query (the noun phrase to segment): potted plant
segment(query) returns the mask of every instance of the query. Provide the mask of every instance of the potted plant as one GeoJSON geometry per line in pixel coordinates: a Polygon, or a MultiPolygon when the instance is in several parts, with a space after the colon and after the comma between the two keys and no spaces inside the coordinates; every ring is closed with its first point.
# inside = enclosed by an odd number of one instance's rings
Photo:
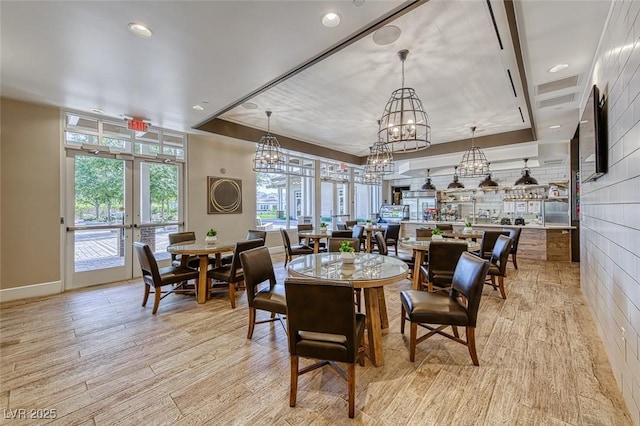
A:
{"type": "Polygon", "coordinates": [[[353,263],[355,258],[355,248],[350,245],[349,241],[345,240],[341,242],[339,250],[341,252],[341,256],[343,263],[353,263]]]}
{"type": "Polygon", "coordinates": [[[468,221],[467,220],[464,224],[463,233],[471,233],[472,231],[472,223],[468,221]]]}
{"type": "Polygon", "coordinates": [[[208,230],[206,234],[205,241],[208,243],[212,243],[217,242],[217,230],[216,230],[212,228],[208,230]]]}
{"type": "Polygon", "coordinates": [[[321,222],[320,225],[321,231],[326,232],[327,228],[327,223],[323,222],[321,222]]]}
{"type": "Polygon", "coordinates": [[[442,230],[436,228],[432,230],[432,235],[431,239],[434,240],[441,240],[443,239],[442,230]]]}

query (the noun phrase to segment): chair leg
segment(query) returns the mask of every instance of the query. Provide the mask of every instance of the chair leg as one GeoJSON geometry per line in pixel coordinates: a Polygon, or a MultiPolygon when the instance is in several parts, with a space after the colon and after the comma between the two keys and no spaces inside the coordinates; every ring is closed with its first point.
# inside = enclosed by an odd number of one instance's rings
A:
{"type": "Polygon", "coordinates": [[[232,309],[235,309],[236,305],[235,300],[235,284],[233,283],[229,283],[229,296],[232,309]]]}
{"type": "Polygon", "coordinates": [[[404,334],[405,324],[406,317],[406,313],[404,307],[405,306],[401,304],[401,321],[400,328],[401,334],[404,334]]]}
{"type": "Polygon", "coordinates": [[[517,271],[518,268],[517,263],[517,259],[515,251],[513,254],[512,252],[512,261],[514,266],[517,271]]]}
{"type": "Polygon", "coordinates": [[[459,334],[457,326],[453,325],[452,327],[453,331],[453,335],[457,338],[459,338],[459,334]]]}
{"type": "Polygon", "coordinates": [[[469,351],[470,355],[475,366],[479,366],[479,363],[476,350],[475,341],[475,327],[466,327],[467,340],[467,344],[469,351]]]}
{"type": "Polygon", "coordinates": [[[499,276],[498,278],[499,288],[501,295],[503,299],[506,299],[506,295],[504,285],[504,278],[503,276],[499,276]]]}
{"type": "Polygon", "coordinates": [[[146,284],[145,285],[145,290],[143,298],[142,307],[145,307],[150,293],[150,286],[146,284]]]}
{"type": "Polygon", "coordinates": [[[250,306],[249,311],[249,322],[247,335],[247,339],[251,339],[254,329],[255,325],[256,309],[250,306]]]}
{"type": "Polygon", "coordinates": [[[361,302],[362,304],[361,290],[359,289],[355,289],[354,292],[355,299],[355,303],[357,310],[358,313],[362,312],[361,311],[361,302]]]}
{"type": "Polygon", "coordinates": [[[297,392],[298,376],[298,364],[299,360],[298,356],[294,356],[292,355],[290,359],[290,368],[291,372],[290,387],[290,407],[295,407],[296,403],[297,392]]]}
{"type": "Polygon", "coordinates": [[[394,244],[395,255],[397,256],[398,255],[398,251],[397,244],[394,244]]]}
{"type": "Polygon", "coordinates": [[[415,361],[415,355],[417,340],[417,323],[412,321],[410,324],[410,361],[413,362],[415,361]]]}
{"type": "Polygon", "coordinates": [[[355,364],[348,364],[347,369],[348,396],[348,402],[349,418],[354,418],[355,412],[355,385],[356,381],[355,374],[355,364]]]}
{"type": "Polygon", "coordinates": [[[158,309],[161,298],[161,294],[160,287],[155,287],[154,291],[155,293],[155,300],[153,309],[152,314],[156,314],[156,313],[158,309]]]}

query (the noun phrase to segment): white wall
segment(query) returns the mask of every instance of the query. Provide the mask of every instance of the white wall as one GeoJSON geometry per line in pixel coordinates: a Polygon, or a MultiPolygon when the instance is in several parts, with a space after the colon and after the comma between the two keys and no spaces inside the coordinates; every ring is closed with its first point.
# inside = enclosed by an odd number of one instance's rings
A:
{"type": "Polygon", "coordinates": [[[592,81],[608,99],[608,116],[609,172],[596,182],[583,184],[581,196],[581,287],[591,309],[614,374],[635,424],[640,426],[640,186],[640,5],[640,1],[613,1],[613,7],[596,60],[592,81]],[[623,341],[622,328],[626,331],[623,341]]]}

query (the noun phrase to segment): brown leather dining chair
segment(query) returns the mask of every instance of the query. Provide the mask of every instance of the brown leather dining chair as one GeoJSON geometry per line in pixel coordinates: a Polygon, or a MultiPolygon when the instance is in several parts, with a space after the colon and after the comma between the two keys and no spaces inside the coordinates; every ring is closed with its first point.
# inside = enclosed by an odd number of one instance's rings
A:
{"type": "Polygon", "coordinates": [[[158,267],[157,262],[153,253],[148,245],[140,242],[134,242],[134,248],[141,267],[143,281],[145,285],[145,290],[143,298],[142,307],[146,306],[147,301],[153,287],[155,299],[152,314],[156,314],[161,299],[172,293],[184,292],[184,285],[187,281],[192,279],[197,280],[199,274],[197,270],[184,266],[172,266],[161,268],[158,267]],[[161,288],[170,285],[175,285],[170,290],[162,291],[161,288]]]}
{"type": "Polygon", "coordinates": [[[453,226],[452,224],[442,223],[438,223],[437,225],[436,223],[436,228],[441,230],[442,231],[453,231],[453,226]]]}
{"type": "Polygon", "coordinates": [[[269,322],[280,321],[286,332],[286,327],[283,316],[286,315],[286,301],[284,285],[281,283],[277,283],[270,254],[268,248],[264,246],[244,251],[240,253],[240,260],[245,280],[249,310],[249,322],[247,335],[247,339],[251,339],[253,334],[255,324],[259,324],[269,322]],[[273,315],[267,320],[256,321],[256,310],[261,310],[269,312],[273,315]],[[264,283],[269,284],[261,289],[260,285],[264,283]]]}
{"type": "MultiPolygon", "coordinates": [[[[194,241],[196,240],[195,232],[191,231],[186,231],[184,232],[172,233],[168,234],[169,245],[173,245],[178,244],[183,242],[194,241]]],[[[199,267],[199,256],[189,256],[187,263],[188,267],[197,268],[199,267]]],[[[181,255],[171,254],[171,262],[173,266],[180,266],[182,261],[181,255]]]]}
{"type": "Polygon", "coordinates": [[[428,228],[417,228],[415,232],[416,232],[416,238],[431,238],[432,236],[433,230],[428,228]]]}
{"type": "Polygon", "coordinates": [[[504,231],[508,231],[511,239],[511,247],[510,251],[511,259],[515,269],[518,270],[517,261],[517,256],[518,246],[522,228],[503,228],[504,231]]]}
{"type": "MultiPolygon", "coordinates": [[[[263,246],[266,241],[267,231],[255,230],[248,230],[245,240],[263,239],[263,246]]],[[[226,255],[221,258],[221,265],[226,265],[231,263],[234,255],[226,255]]],[[[213,263],[215,263],[215,259],[211,259],[214,261],[213,263]]]]}
{"type": "Polygon", "coordinates": [[[466,252],[461,255],[456,267],[449,293],[438,292],[432,293],[416,290],[403,290],[400,294],[402,310],[401,315],[401,333],[404,333],[405,321],[410,320],[409,357],[411,362],[415,361],[416,345],[437,333],[443,336],[467,346],[474,365],[479,365],[475,344],[475,330],[477,322],[477,318],[483,286],[489,266],[489,262],[466,252]],[[466,340],[461,340],[457,327],[466,327],[466,340]],[[417,333],[417,326],[430,330],[418,339],[417,333]],[[449,326],[452,327],[453,335],[442,331],[449,326]]]}
{"type": "Polygon", "coordinates": [[[230,265],[222,265],[212,269],[207,272],[207,277],[212,279],[211,290],[221,286],[228,287],[230,303],[232,308],[236,307],[235,298],[235,291],[238,284],[244,281],[244,272],[241,266],[239,255],[244,251],[252,249],[264,245],[264,240],[259,239],[251,240],[237,242],[234,249],[232,261],[230,265]]]}
{"type": "Polygon", "coordinates": [[[398,256],[398,244],[401,224],[389,224],[386,229],[384,236],[385,238],[386,246],[389,247],[393,246],[395,251],[395,255],[398,256]]]}
{"type": "Polygon", "coordinates": [[[298,376],[327,365],[331,366],[347,381],[348,393],[348,416],[353,419],[355,412],[355,363],[359,361],[363,366],[363,335],[365,324],[365,315],[356,312],[353,300],[353,287],[350,283],[320,280],[286,278],[285,283],[287,306],[287,317],[291,371],[290,396],[290,406],[295,407],[297,398],[298,376]],[[315,364],[299,369],[299,357],[321,360],[315,364]],[[338,366],[335,362],[346,363],[347,372],[338,366]]]}
{"type": "Polygon", "coordinates": [[[352,231],[350,230],[333,230],[331,233],[331,237],[334,238],[352,238],[352,231]]]}
{"type": "Polygon", "coordinates": [[[488,279],[487,284],[491,285],[495,290],[499,288],[502,299],[506,299],[506,294],[504,284],[504,278],[506,277],[506,273],[508,258],[511,248],[511,239],[504,235],[500,235],[495,243],[490,260],[490,267],[487,275],[488,279]],[[498,283],[497,285],[494,278],[498,277],[498,283]]]}
{"type": "Polygon", "coordinates": [[[483,236],[480,245],[480,250],[473,252],[473,253],[487,260],[491,258],[493,249],[496,242],[499,236],[502,235],[508,236],[509,232],[501,230],[487,230],[483,232],[483,236]]]}
{"type": "Polygon", "coordinates": [[[360,241],[355,238],[351,238],[333,237],[328,239],[328,252],[339,252],[339,250],[343,241],[347,241],[351,247],[353,247],[355,252],[360,252],[360,241]]]}
{"type": "Polygon", "coordinates": [[[451,285],[456,266],[462,253],[466,252],[468,247],[465,241],[455,242],[433,241],[429,243],[428,260],[428,265],[421,265],[421,277],[425,278],[427,286],[429,292],[433,292],[435,286],[441,289],[448,289],[451,285]]]}
{"type": "Polygon", "coordinates": [[[313,248],[303,244],[292,245],[288,234],[285,229],[280,229],[285,251],[285,261],[284,266],[286,267],[287,263],[296,255],[313,254],[313,248]]]}

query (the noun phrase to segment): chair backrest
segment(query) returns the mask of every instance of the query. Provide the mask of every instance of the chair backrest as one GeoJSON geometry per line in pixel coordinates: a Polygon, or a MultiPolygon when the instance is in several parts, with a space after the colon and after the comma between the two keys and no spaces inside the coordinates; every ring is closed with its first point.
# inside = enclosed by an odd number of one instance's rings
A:
{"type": "Polygon", "coordinates": [[[453,230],[453,226],[452,224],[448,224],[440,223],[436,225],[436,228],[441,230],[444,231],[451,231],[453,230]]]}
{"type": "Polygon", "coordinates": [[[458,262],[454,272],[450,296],[459,303],[464,306],[458,297],[461,293],[466,299],[466,308],[468,316],[469,326],[475,327],[476,323],[479,306],[483,288],[489,266],[489,262],[467,252],[463,252],[458,262]]]}
{"type": "Polygon", "coordinates": [[[392,240],[397,242],[399,238],[399,234],[401,225],[399,224],[389,224],[386,229],[385,234],[385,240],[392,240]]]}
{"type": "Polygon", "coordinates": [[[354,289],[350,282],[343,282],[309,279],[286,278],[285,283],[285,288],[287,303],[287,319],[290,354],[295,355],[323,359],[330,353],[337,356],[333,360],[337,361],[354,363],[356,359],[358,344],[356,340],[356,330],[355,307],[353,296],[354,289]],[[318,337],[327,338],[316,341],[312,339],[303,339],[311,333],[324,333],[318,337]]]}
{"type": "Polygon", "coordinates": [[[134,242],[134,248],[141,268],[143,279],[147,284],[155,286],[159,285],[161,282],[158,266],[154,255],[148,244],[138,242],[134,242]]]}
{"type": "Polygon", "coordinates": [[[350,246],[354,248],[355,252],[360,252],[360,242],[357,238],[352,238],[332,237],[328,239],[328,252],[338,252],[342,242],[347,241],[350,246]]]}
{"type": "Polygon", "coordinates": [[[297,226],[297,230],[300,231],[304,231],[313,230],[313,224],[298,224],[297,226]]]}
{"type": "Polygon", "coordinates": [[[467,251],[467,243],[463,241],[458,242],[436,241],[431,241],[429,245],[428,258],[428,267],[429,281],[434,282],[434,275],[453,275],[459,260],[462,254],[467,251]]]}
{"type": "Polygon", "coordinates": [[[182,242],[189,241],[195,241],[196,237],[195,232],[191,231],[185,231],[187,232],[172,233],[168,234],[169,244],[172,245],[182,242]]]}
{"type": "Polygon", "coordinates": [[[336,225],[336,229],[339,230],[347,230],[347,225],[342,223],[337,223],[336,225]]]}
{"type": "Polygon", "coordinates": [[[503,235],[499,235],[494,245],[490,261],[491,264],[496,264],[500,272],[500,275],[506,275],[506,270],[508,257],[511,249],[511,239],[507,236],[503,235]]]}
{"type": "Polygon", "coordinates": [[[352,229],[352,238],[357,238],[360,240],[364,239],[363,238],[364,232],[364,226],[360,225],[354,225],[352,229]]]}
{"type": "Polygon", "coordinates": [[[237,242],[234,249],[232,261],[231,266],[229,273],[230,279],[233,280],[236,278],[236,272],[241,269],[240,256],[239,258],[240,253],[254,248],[259,247],[264,245],[264,240],[260,239],[256,239],[252,240],[241,241],[237,242]]]}
{"type": "Polygon", "coordinates": [[[512,241],[511,248],[511,253],[513,253],[517,252],[518,245],[522,229],[523,228],[503,228],[503,231],[508,231],[509,233],[509,237],[510,237],[512,241]]]}
{"type": "Polygon", "coordinates": [[[416,231],[416,238],[430,238],[432,235],[432,229],[426,228],[417,228],[416,231]]]}
{"type": "Polygon", "coordinates": [[[331,232],[331,237],[340,238],[352,238],[352,231],[350,230],[335,230],[331,232]]]}
{"type": "Polygon", "coordinates": [[[357,221],[353,220],[348,220],[344,223],[346,223],[347,228],[351,228],[356,225],[357,225],[357,221]]]}
{"type": "Polygon", "coordinates": [[[275,286],[276,279],[270,254],[267,247],[262,246],[256,248],[244,251],[240,253],[240,260],[244,275],[247,293],[247,298],[249,306],[253,306],[253,301],[259,285],[268,281],[271,287],[275,286]]]}
{"type": "Polygon", "coordinates": [[[256,230],[248,230],[246,238],[246,240],[261,239],[265,242],[266,242],[267,233],[266,231],[256,230]]]}
{"type": "Polygon", "coordinates": [[[286,230],[281,228],[280,230],[283,242],[284,248],[287,253],[287,254],[291,256],[292,254],[291,244],[289,236],[286,230]]]}
{"type": "Polygon", "coordinates": [[[495,244],[499,236],[502,235],[508,236],[509,232],[500,230],[488,230],[483,232],[483,236],[481,244],[480,257],[489,257],[493,250],[495,244]]]}
{"type": "Polygon", "coordinates": [[[386,240],[381,231],[377,231],[374,233],[374,237],[378,246],[378,250],[379,254],[384,255],[388,255],[388,249],[387,245],[386,240]]]}

